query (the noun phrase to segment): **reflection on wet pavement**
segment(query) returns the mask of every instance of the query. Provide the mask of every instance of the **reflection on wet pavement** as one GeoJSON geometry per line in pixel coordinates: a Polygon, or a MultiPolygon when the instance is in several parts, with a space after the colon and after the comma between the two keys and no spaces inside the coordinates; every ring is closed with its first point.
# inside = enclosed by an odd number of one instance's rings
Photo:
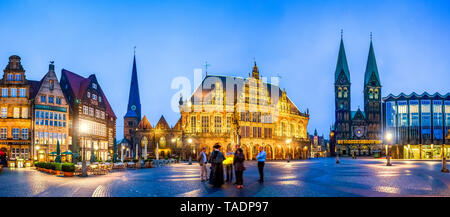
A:
{"type": "Polygon", "coordinates": [[[244,189],[240,190],[231,184],[226,184],[219,188],[213,188],[206,182],[200,182],[199,171],[199,166],[194,164],[180,163],[173,166],[138,170],[133,169],[114,172],[107,175],[97,176],[91,176],[87,178],[75,177],[69,178],[53,176],[30,169],[5,169],[0,175],[0,196],[39,196],[43,197],[52,196],[109,197],[125,197],[129,196],[144,197],[166,196],[187,197],[194,197],[215,196],[219,197],[280,196],[292,197],[305,196],[450,196],[450,174],[440,173],[441,163],[433,161],[393,161],[393,167],[385,167],[385,161],[378,159],[353,159],[341,158],[341,164],[335,164],[335,158],[325,158],[300,161],[292,161],[288,164],[286,161],[268,162],[265,167],[265,183],[258,183],[259,176],[255,161],[246,162],[247,169],[244,174],[244,189]]]}

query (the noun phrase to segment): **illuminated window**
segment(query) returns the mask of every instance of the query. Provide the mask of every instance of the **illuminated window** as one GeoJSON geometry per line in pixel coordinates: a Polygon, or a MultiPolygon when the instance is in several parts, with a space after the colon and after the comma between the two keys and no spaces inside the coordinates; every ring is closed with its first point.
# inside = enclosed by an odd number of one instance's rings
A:
{"type": "Polygon", "coordinates": [[[7,118],[7,107],[2,107],[1,110],[1,117],[3,118],[7,118]]]}
{"type": "Polygon", "coordinates": [[[28,108],[24,107],[22,109],[22,118],[28,118],[28,108]]]}
{"type": "Polygon", "coordinates": [[[54,80],[49,80],[49,89],[52,90],[54,89],[54,80]]]}
{"type": "Polygon", "coordinates": [[[89,114],[90,116],[94,116],[94,108],[90,107],[89,108],[89,114]]]}
{"type": "Polygon", "coordinates": [[[14,107],[13,112],[13,117],[16,118],[20,118],[20,108],[18,107],[14,107]]]}
{"type": "Polygon", "coordinates": [[[207,116],[202,116],[201,121],[202,133],[208,133],[209,131],[209,117],[207,116]]]}
{"type": "Polygon", "coordinates": [[[192,133],[196,133],[196,116],[191,116],[191,131],[192,133]]]}
{"type": "Polygon", "coordinates": [[[83,114],[87,115],[88,113],[88,107],[87,106],[83,106],[83,114]]]}
{"type": "Polygon", "coordinates": [[[214,123],[215,133],[221,133],[221,128],[222,126],[221,121],[221,117],[216,116],[215,118],[214,116],[214,123]]]}
{"type": "Polygon", "coordinates": [[[342,98],[342,89],[340,86],[338,89],[338,98],[342,98]]]}

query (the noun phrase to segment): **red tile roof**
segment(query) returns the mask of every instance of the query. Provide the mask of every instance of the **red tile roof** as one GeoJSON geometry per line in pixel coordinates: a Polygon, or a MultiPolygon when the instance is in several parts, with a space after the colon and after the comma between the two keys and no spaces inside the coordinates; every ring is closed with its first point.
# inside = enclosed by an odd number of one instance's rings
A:
{"type": "MultiPolygon", "coordinates": [[[[64,74],[65,75],[76,98],[82,98],[82,97],[91,81],[95,76],[94,74],[90,75],[87,79],[79,75],[69,71],[65,69],[62,69],[62,74],[64,74]]],[[[103,99],[105,103],[106,109],[106,113],[107,111],[108,115],[116,119],[117,118],[103,91],[102,91],[100,87],[99,90],[103,99]]]]}

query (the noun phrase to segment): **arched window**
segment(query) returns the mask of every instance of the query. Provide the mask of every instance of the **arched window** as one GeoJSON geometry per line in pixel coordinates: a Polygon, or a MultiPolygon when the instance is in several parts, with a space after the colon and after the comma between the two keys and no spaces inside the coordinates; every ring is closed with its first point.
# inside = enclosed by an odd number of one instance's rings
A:
{"type": "Polygon", "coordinates": [[[148,146],[148,141],[147,137],[144,136],[141,140],[141,147],[144,148],[147,144],[148,146]]]}
{"type": "Polygon", "coordinates": [[[166,148],[166,140],[164,136],[162,136],[161,138],[160,136],[159,144],[159,148],[166,148]]]}
{"type": "Polygon", "coordinates": [[[338,98],[342,98],[342,89],[340,86],[338,89],[338,98]]]}
{"type": "Polygon", "coordinates": [[[374,95],[373,97],[373,89],[371,89],[373,88],[369,89],[369,99],[373,99],[374,95]]]}
{"type": "Polygon", "coordinates": [[[345,87],[343,91],[343,97],[346,98],[348,97],[348,89],[345,87]]]}
{"type": "Polygon", "coordinates": [[[378,89],[375,89],[374,94],[374,98],[377,99],[378,99],[379,95],[379,93],[378,89]]]}

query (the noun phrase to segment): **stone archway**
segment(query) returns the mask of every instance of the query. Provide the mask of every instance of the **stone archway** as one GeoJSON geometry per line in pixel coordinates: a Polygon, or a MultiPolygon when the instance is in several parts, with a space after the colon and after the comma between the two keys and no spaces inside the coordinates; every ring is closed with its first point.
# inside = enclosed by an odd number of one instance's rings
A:
{"type": "Polygon", "coordinates": [[[245,160],[247,160],[251,157],[250,152],[248,145],[243,144],[242,143],[241,148],[243,151],[245,156],[245,160]]]}
{"type": "Polygon", "coordinates": [[[281,145],[276,145],[275,148],[275,155],[274,159],[277,160],[282,159],[283,157],[283,151],[281,145]]]}
{"type": "Polygon", "coordinates": [[[270,144],[266,144],[264,147],[266,154],[266,159],[268,160],[272,160],[273,158],[273,149],[271,145],[270,144]]]}

